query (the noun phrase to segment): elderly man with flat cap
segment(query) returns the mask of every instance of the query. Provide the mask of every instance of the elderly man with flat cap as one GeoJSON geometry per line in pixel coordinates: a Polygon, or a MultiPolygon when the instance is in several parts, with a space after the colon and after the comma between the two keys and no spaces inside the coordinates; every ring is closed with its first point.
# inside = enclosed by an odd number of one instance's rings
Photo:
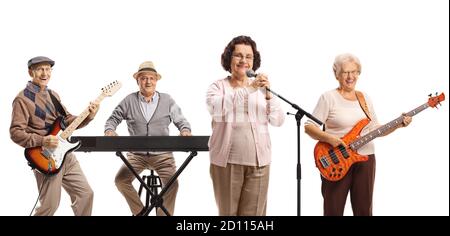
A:
{"type": "MultiPolygon", "coordinates": [[[[191,136],[191,128],[189,123],[183,115],[180,108],[169,94],[163,93],[156,91],[156,86],[161,77],[150,60],[141,64],[138,70],[133,76],[136,82],[139,87],[139,91],[131,93],[122,100],[105,123],[105,136],[116,136],[116,127],[125,119],[130,136],[169,136],[169,126],[171,122],[178,128],[181,136],[191,136]]],[[[176,167],[174,158],[172,152],[131,152],[126,155],[128,160],[136,172],[140,173],[145,169],[155,170],[161,179],[163,186],[166,184],[176,171],[176,167]]],[[[115,183],[118,189],[125,198],[133,214],[137,216],[143,214],[146,210],[131,182],[136,178],[124,164],[118,172],[115,179],[115,183]]],[[[174,182],[167,193],[163,196],[163,204],[170,215],[173,215],[176,196],[178,188],[178,182],[174,182]]],[[[157,208],[157,215],[164,215],[163,211],[157,208]]]]}
{"type": "MultiPolygon", "coordinates": [[[[55,62],[47,57],[39,56],[33,58],[28,61],[28,72],[32,80],[28,82],[25,88],[15,98],[13,102],[12,120],[10,128],[10,136],[13,141],[24,148],[28,148],[41,146],[47,149],[57,148],[58,142],[58,137],[49,134],[52,125],[58,117],[64,117],[64,123],[68,125],[77,118],[70,114],[62,103],[59,96],[54,90],[50,90],[47,85],[50,80],[53,67],[55,62]]],[[[39,195],[40,206],[36,208],[35,215],[41,215],[50,216],[54,214],[59,206],[62,186],[70,196],[72,203],[72,208],[75,215],[80,216],[91,215],[93,202],[93,192],[74,154],[69,152],[64,161],[64,164],[56,175],[48,176],[34,169],[39,195]]],[[[85,126],[94,118],[98,110],[98,103],[91,103],[89,106],[89,115],[78,128],[85,126]]]]}

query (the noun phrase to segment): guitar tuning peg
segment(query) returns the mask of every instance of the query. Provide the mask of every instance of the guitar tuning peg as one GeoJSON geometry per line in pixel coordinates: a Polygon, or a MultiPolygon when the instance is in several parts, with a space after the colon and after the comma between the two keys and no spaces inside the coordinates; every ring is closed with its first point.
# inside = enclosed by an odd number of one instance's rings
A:
{"type": "Polygon", "coordinates": [[[438,92],[436,92],[435,95],[436,97],[438,94],[438,92]]]}
{"type": "Polygon", "coordinates": [[[431,93],[427,96],[431,97],[433,95],[431,93]]]}

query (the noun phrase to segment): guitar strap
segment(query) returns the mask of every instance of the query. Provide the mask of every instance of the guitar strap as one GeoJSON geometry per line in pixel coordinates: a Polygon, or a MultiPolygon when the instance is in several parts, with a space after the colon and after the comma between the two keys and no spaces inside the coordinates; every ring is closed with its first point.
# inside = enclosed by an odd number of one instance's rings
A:
{"type": "Polygon", "coordinates": [[[366,115],[369,120],[372,120],[370,114],[366,101],[362,92],[358,91],[355,91],[356,96],[359,103],[362,109],[366,115]]]}
{"type": "Polygon", "coordinates": [[[51,90],[49,90],[49,93],[51,97],[52,102],[55,107],[56,111],[62,115],[62,116],[66,117],[67,115],[61,104],[57,98],[52,94],[51,90]]]}
{"type": "MultiPolygon", "coordinates": [[[[370,114],[366,101],[362,92],[359,91],[355,91],[356,96],[358,101],[360,105],[360,106],[366,115],[369,120],[372,120],[370,114]]],[[[325,131],[325,123],[322,130],[325,131]]]]}

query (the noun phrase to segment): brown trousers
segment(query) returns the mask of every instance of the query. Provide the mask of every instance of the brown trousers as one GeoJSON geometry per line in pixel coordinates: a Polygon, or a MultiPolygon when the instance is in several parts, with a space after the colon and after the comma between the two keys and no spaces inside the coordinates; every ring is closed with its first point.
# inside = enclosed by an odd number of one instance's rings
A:
{"type": "Polygon", "coordinates": [[[266,214],[267,197],[269,180],[270,165],[261,167],[253,166],[247,166],[228,163],[226,168],[211,164],[210,167],[210,173],[212,178],[216,202],[218,207],[220,216],[265,216],[266,214]]]}
{"type": "Polygon", "coordinates": [[[360,162],[353,164],[345,177],[337,182],[328,181],[322,177],[322,193],[324,200],[324,216],[342,216],[343,214],[348,192],[350,191],[350,197],[354,216],[372,216],[372,206],[373,192],[375,177],[375,165],[376,167],[375,155],[369,155],[369,160],[365,162],[360,162]]]}
{"type": "MultiPolygon", "coordinates": [[[[127,153],[127,159],[135,171],[139,174],[145,169],[153,169],[160,177],[163,187],[176,172],[176,167],[174,158],[172,153],[167,153],[159,155],[139,155],[131,153],[127,153]]],[[[119,170],[115,178],[115,183],[118,189],[125,198],[133,214],[136,215],[141,212],[144,206],[136,190],[131,183],[135,180],[135,177],[131,171],[123,164],[119,170]]],[[[178,186],[178,179],[171,186],[168,192],[165,193],[163,199],[163,205],[172,216],[174,212],[175,202],[178,186]]],[[[161,210],[157,208],[157,216],[165,216],[165,213],[161,210]]]]}
{"type": "Polygon", "coordinates": [[[61,194],[61,187],[63,187],[69,195],[71,199],[73,212],[77,216],[90,216],[92,212],[94,194],[74,154],[70,153],[66,157],[65,161],[58,174],[53,176],[47,176],[35,170],[35,175],[38,189],[41,193],[39,199],[41,205],[36,208],[35,215],[38,216],[50,216],[54,214],[59,206],[61,194]]]}

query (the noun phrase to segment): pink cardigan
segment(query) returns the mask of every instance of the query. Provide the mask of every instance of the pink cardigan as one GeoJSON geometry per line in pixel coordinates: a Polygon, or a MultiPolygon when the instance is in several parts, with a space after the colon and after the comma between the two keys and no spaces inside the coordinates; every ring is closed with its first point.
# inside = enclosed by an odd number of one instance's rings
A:
{"type": "Polygon", "coordinates": [[[259,167],[269,165],[271,161],[271,143],[268,128],[269,123],[274,126],[280,126],[284,123],[285,116],[278,99],[274,96],[269,100],[265,99],[265,89],[244,88],[234,89],[230,86],[229,78],[225,78],[217,81],[210,85],[207,92],[207,103],[208,109],[212,117],[212,134],[209,141],[209,150],[211,163],[218,166],[226,167],[231,147],[231,134],[234,122],[240,118],[236,116],[236,109],[243,106],[245,95],[248,95],[248,114],[253,132],[255,141],[259,167]]]}

